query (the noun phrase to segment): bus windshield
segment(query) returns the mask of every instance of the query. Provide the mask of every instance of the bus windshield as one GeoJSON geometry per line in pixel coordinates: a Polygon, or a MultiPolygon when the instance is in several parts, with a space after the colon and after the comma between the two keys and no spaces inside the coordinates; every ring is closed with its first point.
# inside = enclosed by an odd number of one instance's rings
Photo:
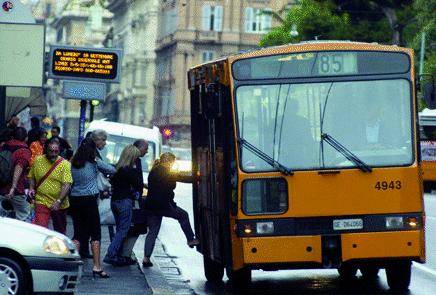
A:
{"type": "MultiPolygon", "coordinates": [[[[109,163],[115,165],[118,161],[122,151],[128,144],[133,144],[136,139],[134,138],[127,137],[110,134],[108,135],[105,148],[100,152],[101,156],[109,163]]],[[[155,157],[156,150],[154,142],[148,141],[149,145],[147,154],[141,158],[142,168],[142,172],[149,172],[149,168],[150,170],[155,157]]]]}
{"type": "MultiPolygon", "coordinates": [[[[238,118],[239,136],[291,170],[331,169],[356,167],[356,163],[346,158],[345,155],[321,139],[327,136],[332,138],[368,166],[375,167],[410,165],[413,161],[412,142],[412,112],[410,86],[409,81],[402,79],[394,80],[359,81],[295,84],[246,85],[237,88],[236,95],[238,118]]],[[[243,171],[276,171],[271,166],[242,145],[241,163],[243,171]]]]}

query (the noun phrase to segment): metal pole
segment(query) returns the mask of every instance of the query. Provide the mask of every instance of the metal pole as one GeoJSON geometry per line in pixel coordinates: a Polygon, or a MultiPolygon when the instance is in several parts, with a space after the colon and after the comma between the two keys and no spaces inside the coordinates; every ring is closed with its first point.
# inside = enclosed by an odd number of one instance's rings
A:
{"type": "Polygon", "coordinates": [[[4,86],[0,86],[0,127],[2,130],[5,126],[6,128],[6,87],[4,86]]]}
{"type": "Polygon", "coordinates": [[[85,125],[86,115],[87,101],[85,100],[81,100],[80,105],[81,108],[80,109],[79,128],[78,141],[78,146],[79,146],[84,137],[85,125]]]}
{"type": "Polygon", "coordinates": [[[419,73],[420,77],[423,73],[424,69],[424,65],[425,47],[425,42],[426,34],[424,30],[422,33],[421,40],[420,57],[419,73]]]}
{"type": "Polygon", "coordinates": [[[95,107],[92,101],[93,100],[89,101],[90,103],[90,120],[88,121],[92,122],[94,118],[94,111],[95,107]]]}

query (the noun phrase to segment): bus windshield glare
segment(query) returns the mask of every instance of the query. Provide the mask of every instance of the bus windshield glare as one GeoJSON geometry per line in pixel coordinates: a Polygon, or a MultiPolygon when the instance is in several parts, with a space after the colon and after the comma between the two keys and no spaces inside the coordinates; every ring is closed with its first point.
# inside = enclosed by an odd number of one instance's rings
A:
{"type": "MultiPolygon", "coordinates": [[[[369,167],[405,166],[413,163],[412,128],[412,113],[410,83],[404,79],[393,80],[357,81],[296,84],[245,85],[237,88],[236,95],[239,136],[289,169],[296,170],[351,168],[356,167],[356,163],[349,160],[340,152],[321,139],[327,135],[339,143],[369,167]]],[[[276,171],[271,166],[242,145],[241,163],[243,171],[276,171]]]]}

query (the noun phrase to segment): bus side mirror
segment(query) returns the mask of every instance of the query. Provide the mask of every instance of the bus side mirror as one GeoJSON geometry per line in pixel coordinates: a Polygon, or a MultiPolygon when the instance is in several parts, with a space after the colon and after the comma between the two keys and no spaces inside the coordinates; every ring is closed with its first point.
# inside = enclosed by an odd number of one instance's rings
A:
{"type": "Polygon", "coordinates": [[[423,93],[424,99],[427,105],[427,108],[432,109],[436,109],[435,86],[434,88],[434,82],[430,82],[423,85],[423,93]]]}
{"type": "Polygon", "coordinates": [[[222,94],[220,85],[216,83],[212,83],[208,85],[207,84],[206,90],[203,97],[204,101],[203,106],[204,113],[207,119],[215,119],[221,117],[222,94]]]}

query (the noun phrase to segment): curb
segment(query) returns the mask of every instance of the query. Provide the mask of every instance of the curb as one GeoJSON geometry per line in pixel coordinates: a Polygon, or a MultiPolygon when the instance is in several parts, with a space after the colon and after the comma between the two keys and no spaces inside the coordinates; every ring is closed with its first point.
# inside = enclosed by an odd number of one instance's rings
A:
{"type": "Polygon", "coordinates": [[[147,268],[142,267],[140,262],[142,259],[140,260],[138,260],[138,266],[144,276],[144,278],[149,289],[154,294],[158,295],[163,294],[173,294],[177,293],[168,282],[165,277],[164,273],[160,269],[157,263],[153,258],[151,260],[154,265],[155,266],[147,268]]]}

